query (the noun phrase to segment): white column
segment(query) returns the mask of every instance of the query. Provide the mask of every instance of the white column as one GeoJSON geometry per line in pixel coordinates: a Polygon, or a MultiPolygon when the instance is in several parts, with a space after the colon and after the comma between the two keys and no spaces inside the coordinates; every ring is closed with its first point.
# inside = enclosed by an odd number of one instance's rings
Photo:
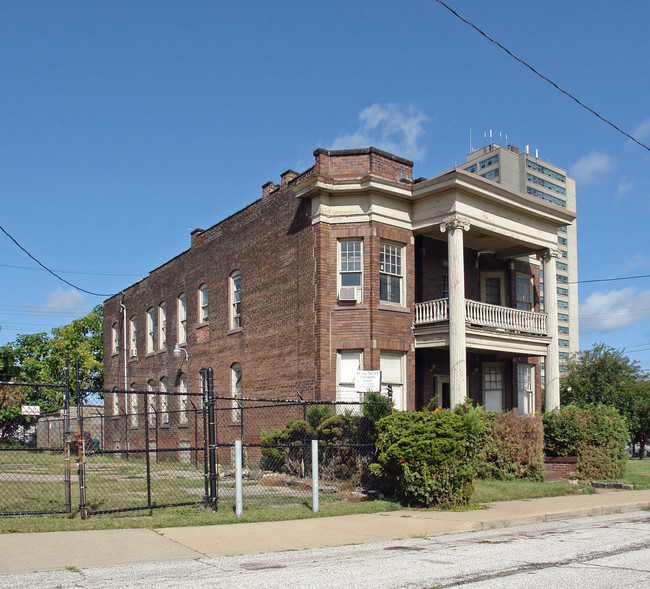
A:
{"type": "Polygon", "coordinates": [[[467,395],[467,389],[465,311],[465,293],[463,243],[463,231],[469,230],[469,223],[459,219],[453,219],[440,224],[441,232],[447,232],[449,285],[449,334],[450,376],[450,404],[452,408],[464,401],[467,395]]]}
{"type": "Polygon", "coordinates": [[[543,255],[544,282],[544,309],[547,316],[547,328],[550,341],[545,363],[545,409],[549,411],[558,408],[560,404],[560,379],[559,358],[558,325],[557,280],[556,260],[559,256],[557,252],[549,250],[543,255]]]}

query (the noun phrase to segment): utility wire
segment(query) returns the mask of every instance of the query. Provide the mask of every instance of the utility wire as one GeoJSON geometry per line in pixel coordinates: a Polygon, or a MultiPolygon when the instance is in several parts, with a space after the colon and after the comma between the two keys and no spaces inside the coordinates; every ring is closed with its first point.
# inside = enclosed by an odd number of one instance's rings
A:
{"type": "Polygon", "coordinates": [[[497,46],[536,75],[548,83],[582,107],[593,114],[599,119],[640,146],[650,151],[650,147],[635,138],[607,119],[602,116],[568,92],[563,89],[547,77],[539,72],[526,62],[514,54],[509,50],[454,10],[441,0],[435,0],[441,5],[492,43],[497,46]]]}
{"type": "MultiPolygon", "coordinates": [[[[102,272],[79,271],[63,270],[56,270],[54,271],[63,274],[91,275],[92,276],[142,276],[143,273],[124,273],[102,272]]],[[[43,271],[43,268],[38,268],[16,265],[4,264],[0,264],[0,267],[2,267],[34,271],[43,271]]]]}
{"type": "Polygon", "coordinates": [[[50,269],[42,263],[29,252],[11,235],[0,225],[0,230],[15,243],[16,246],[18,247],[33,260],[56,278],[77,290],[93,296],[108,297],[114,296],[112,294],[107,294],[92,292],[77,286],[63,278],[50,269]]]}
{"type": "Polygon", "coordinates": [[[609,278],[599,279],[583,280],[571,282],[568,284],[575,284],[592,283],[603,282],[616,281],[637,279],[650,278],[650,274],[645,274],[647,275],[643,275],[624,277],[609,278]]]}

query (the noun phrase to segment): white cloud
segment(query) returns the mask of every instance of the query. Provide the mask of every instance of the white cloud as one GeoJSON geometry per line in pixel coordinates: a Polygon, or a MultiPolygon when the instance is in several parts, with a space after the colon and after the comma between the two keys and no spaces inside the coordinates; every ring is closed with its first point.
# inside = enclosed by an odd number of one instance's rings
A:
{"type": "Polygon", "coordinates": [[[643,121],[640,125],[635,128],[632,134],[634,138],[638,140],[642,140],[646,139],[650,137],[650,117],[643,121]]]}
{"type": "Polygon", "coordinates": [[[591,152],[578,160],[571,168],[571,174],[578,182],[587,183],[597,181],[610,172],[615,168],[615,161],[608,155],[601,152],[591,152]]]}
{"type": "Polygon", "coordinates": [[[68,310],[77,312],[77,311],[81,312],[89,307],[88,306],[85,295],[73,289],[64,290],[60,288],[50,293],[50,294],[45,305],[53,310],[68,310]]]}
{"type": "Polygon", "coordinates": [[[648,257],[641,254],[638,252],[628,259],[627,260],[623,267],[623,269],[627,272],[635,270],[644,269],[650,267],[650,260],[648,257]]]}
{"type": "Polygon", "coordinates": [[[362,111],[359,115],[360,126],[355,132],[342,134],[331,144],[330,149],[340,149],[359,148],[373,146],[413,160],[420,161],[424,158],[425,148],[421,143],[424,133],[424,124],[430,119],[422,111],[412,106],[406,106],[396,103],[379,104],[375,103],[362,111]]]}
{"type": "Polygon", "coordinates": [[[625,181],[620,183],[617,189],[616,195],[616,199],[619,201],[623,199],[626,194],[631,191],[634,187],[634,183],[629,181],[625,181]]]}
{"type": "Polygon", "coordinates": [[[650,316],[650,290],[638,292],[634,287],[606,292],[598,292],[591,294],[580,308],[580,329],[581,333],[608,332],[619,330],[627,327],[650,316]]]}

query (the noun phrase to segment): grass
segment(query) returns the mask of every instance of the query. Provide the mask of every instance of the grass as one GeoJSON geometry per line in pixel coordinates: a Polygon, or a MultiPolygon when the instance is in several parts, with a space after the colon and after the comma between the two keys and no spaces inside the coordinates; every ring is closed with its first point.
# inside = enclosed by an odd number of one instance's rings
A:
{"type": "Polygon", "coordinates": [[[499,501],[508,501],[559,496],[592,492],[590,487],[582,484],[578,485],[567,482],[556,482],[552,483],[518,480],[507,481],[489,480],[474,480],[475,490],[471,500],[472,504],[481,504],[499,501]]]}
{"type": "Polygon", "coordinates": [[[622,480],[622,482],[633,484],[635,489],[650,489],[650,458],[646,458],[642,460],[636,459],[629,459],[627,462],[625,475],[622,480]]]}

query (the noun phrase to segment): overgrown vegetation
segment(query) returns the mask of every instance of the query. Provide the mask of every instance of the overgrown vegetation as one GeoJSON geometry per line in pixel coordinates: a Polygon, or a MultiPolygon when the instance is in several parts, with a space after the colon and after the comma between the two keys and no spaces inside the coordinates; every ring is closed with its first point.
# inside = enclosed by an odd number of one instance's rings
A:
{"type": "Polygon", "coordinates": [[[480,438],[477,462],[477,477],[484,479],[509,480],[520,479],[543,481],[546,475],[543,450],[544,432],[541,417],[532,415],[517,415],[512,412],[487,412],[482,416],[485,428],[480,438]]]}
{"type": "Polygon", "coordinates": [[[650,376],[640,368],[639,364],[615,349],[601,343],[594,345],[591,349],[572,355],[567,364],[567,371],[561,381],[561,399],[562,405],[574,404],[580,406],[599,404],[615,407],[625,419],[628,427],[630,445],[639,449],[639,458],[643,458],[643,450],[650,439],[650,376]]]}
{"type": "Polygon", "coordinates": [[[544,414],[543,419],[545,435],[545,450],[548,456],[575,456],[578,460],[578,470],[581,478],[590,479],[612,479],[622,477],[625,471],[626,457],[625,449],[628,439],[628,433],[625,420],[615,408],[601,405],[586,405],[582,407],[575,405],[569,405],[544,414]]]}
{"type": "Polygon", "coordinates": [[[383,492],[400,500],[404,505],[445,508],[467,506],[473,491],[472,477],[474,472],[477,442],[483,426],[481,411],[470,406],[459,406],[454,413],[444,410],[394,413],[377,421],[376,462],[371,465],[371,472],[379,478],[380,487],[383,492]]]}

